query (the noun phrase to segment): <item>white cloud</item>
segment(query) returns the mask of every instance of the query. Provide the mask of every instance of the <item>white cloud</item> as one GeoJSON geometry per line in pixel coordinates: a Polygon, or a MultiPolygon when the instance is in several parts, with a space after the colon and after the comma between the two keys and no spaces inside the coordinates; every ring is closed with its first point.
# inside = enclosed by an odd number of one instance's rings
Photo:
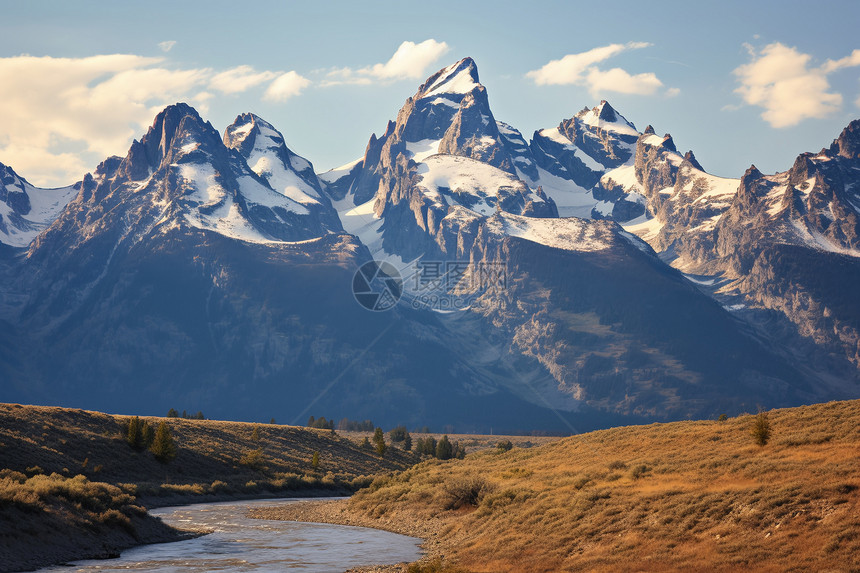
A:
{"type": "Polygon", "coordinates": [[[391,81],[407,79],[423,79],[427,74],[428,67],[449,51],[449,46],[444,42],[438,42],[432,38],[417,44],[410,41],[403,41],[391,58],[386,63],[379,63],[356,70],[347,67],[330,69],[326,74],[326,79],[319,85],[326,86],[348,84],[366,85],[378,81],[391,81]]]}
{"type": "MultiPolygon", "coordinates": [[[[598,64],[627,51],[645,48],[653,45],[646,42],[629,42],[625,44],[612,44],[591,49],[585,52],[565,55],[562,59],[550,61],[539,69],[528,72],[526,76],[532,79],[536,85],[579,85],[587,87],[592,97],[597,97],[607,92],[642,95],[652,95],[664,86],[654,73],[631,74],[625,70],[617,67],[606,70],[599,68],[598,64]]],[[[678,94],[677,88],[671,88],[666,92],[670,97],[678,94]]]]}
{"type": "Polygon", "coordinates": [[[294,72],[257,72],[246,65],[220,72],[208,68],[190,69],[174,69],[165,59],[131,55],[115,54],[78,58],[64,58],[19,56],[0,59],[0,155],[0,162],[9,165],[36,185],[49,186],[67,185],[79,179],[99,161],[111,154],[125,154],[132,138],[139,137],[151,123],[155,114],[167,105],[180,101],[189,101],[204,115],[214,93],[237,93],[271,82],[261,97],[282,102],[308,85],[308,81],[294,72]]]}
{"type": "Polygon", "coordinates": [[[158,46],[162,51],[166,53],[170,51],[175,45],[177,42],[174,40],[170,40],[170,41],[159,42],[158,46]]]}
{"type": "Polygon", "coordinates": [[[810,118],[823,118],[841,109],[843,98],[841,94],[832,92],[827,76],[832,72],[849,67],[860,66],[860,50],[854,50],[850,55],[838,60],[828,60],[818,67],[811,66],[812,56],[777,42],[767,45],[759,51],[750,46],[746,46],[752,60],[734,70],[740,84],[736,91],[746,104],[764,108],[761,117],[775,128],[790,127],[810,118]]]}
{"type": "Polygon", "coordinates": [[[263,100],[282,102],[292,97],[300,94],[303,89],[310,85],[310,80],[293,71],[280,74],[268,87],[263,96],[263,100]]]}
{"type": "Polygon", "coordinates": [[[211,88],[226,94],[232,94],[244,92],[263,83],[273,79],[279,74],[269,71],[257,72],[250,66],[242,65],[217,74],[212,77],[209,83],[211,88]]]}
{"type": "Polygon", "coordinates": [[[587,84],[592,97],[605,92],[613,92],[638,95],[651,95],[664,85],[653,73],[644,73],[632,75],[620,68],[614,68],[604,71],[594,67],[589,69],[586,78],[587,84]]]}

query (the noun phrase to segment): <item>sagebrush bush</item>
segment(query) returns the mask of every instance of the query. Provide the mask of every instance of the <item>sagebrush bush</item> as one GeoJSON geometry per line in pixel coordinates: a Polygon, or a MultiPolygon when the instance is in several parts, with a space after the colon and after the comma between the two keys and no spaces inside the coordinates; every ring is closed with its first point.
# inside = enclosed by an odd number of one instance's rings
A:
{"type": "Polygon", "coordinates": [[[494,489],[492,485],[483,477],[475,475],[469,475],[450,479],[445,483],[444,490],[446,498],[445,509],[457,509],[468,506],[477,507],[484,497],[494,489]]]}

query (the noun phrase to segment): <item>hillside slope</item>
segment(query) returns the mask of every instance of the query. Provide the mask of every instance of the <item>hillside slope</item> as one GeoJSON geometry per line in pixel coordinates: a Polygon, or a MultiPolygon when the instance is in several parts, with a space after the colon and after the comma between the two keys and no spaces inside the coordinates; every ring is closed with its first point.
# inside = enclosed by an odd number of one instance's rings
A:
{"type": "MultiPolygon", "coordinates": [[[[424,532],[432,555],[445,555],[445,570],[483,572],[636,571],[856,571],[860,565],[860,458],[860,400],[769,411],[772,436],[767,446],[757,446],[750,432],[754,416],[747,415],[722,421],[699,421],[624,427],[578,435],[537,448],[477,452],[460,461],[423,463],[393,477],[381,478],[327,514],[343,521],[415,533],[414,524],[429,524],[424,532]]],[[[293,509],[311,520],[320,520],[309,505],[293,509]]],[[[257,516],[294,519],[300,516],[258,511],[257,516]]]]}

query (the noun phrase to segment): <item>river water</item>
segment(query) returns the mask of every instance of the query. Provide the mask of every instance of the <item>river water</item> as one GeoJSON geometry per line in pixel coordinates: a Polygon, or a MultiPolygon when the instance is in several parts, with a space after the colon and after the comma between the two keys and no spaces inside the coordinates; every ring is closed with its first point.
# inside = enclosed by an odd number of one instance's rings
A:
{"type": "Polygon", "coordinates": [[[185,541],[141,546],[124,551],[118,559],[81,561],[65,566],[42,569],[41,573],[102,572],[115,572],[119,571],[197,573],[214,571],[237,572],[301,571],[319,573],[339,573],[355,566],[413,561],[420,558],[419,539],[374,529],[345,526],[251,519],[246,517],[247,510],[256,505],[268,506],[293,503],[298,500],[260,500],[250,501],[200,504],[151,510],[151,514],[161,517],[164,522],[179,528],[213,530],[212,534],[185,541]]]}

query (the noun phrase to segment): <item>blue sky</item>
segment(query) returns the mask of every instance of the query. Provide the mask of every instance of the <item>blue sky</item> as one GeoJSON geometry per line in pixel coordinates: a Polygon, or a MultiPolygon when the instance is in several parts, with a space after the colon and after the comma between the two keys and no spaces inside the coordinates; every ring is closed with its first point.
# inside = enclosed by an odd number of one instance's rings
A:
{"type": "Polygon", "coordinates": [[[705,169],[718,175],[739,177],[751,162],[767,173],[787,169],[797,154],[826,147],[848,122],[860,116],[860,3],[854,2],[675,2],[471,2],[256,2],[244,4],[220,1],[76,2],[31,0],[0,2],[0,160],[37,185],[63,185],[79,179],[108,154],[125,155],[132,137],[140,138],[159,108],[175,101],[189,101],[221,132],[240,112],[254,111],[281,130],[291,148],[323,171],[360,157],[372,132],[380,133],[426,76],[466,55],[475,58],[496,118],[515,126],[528,138],[537,129],[552,126],[605,98],[641,130],[651,123],[658,133],[671,132],[680,151],[693,149],[705,169]]]}

